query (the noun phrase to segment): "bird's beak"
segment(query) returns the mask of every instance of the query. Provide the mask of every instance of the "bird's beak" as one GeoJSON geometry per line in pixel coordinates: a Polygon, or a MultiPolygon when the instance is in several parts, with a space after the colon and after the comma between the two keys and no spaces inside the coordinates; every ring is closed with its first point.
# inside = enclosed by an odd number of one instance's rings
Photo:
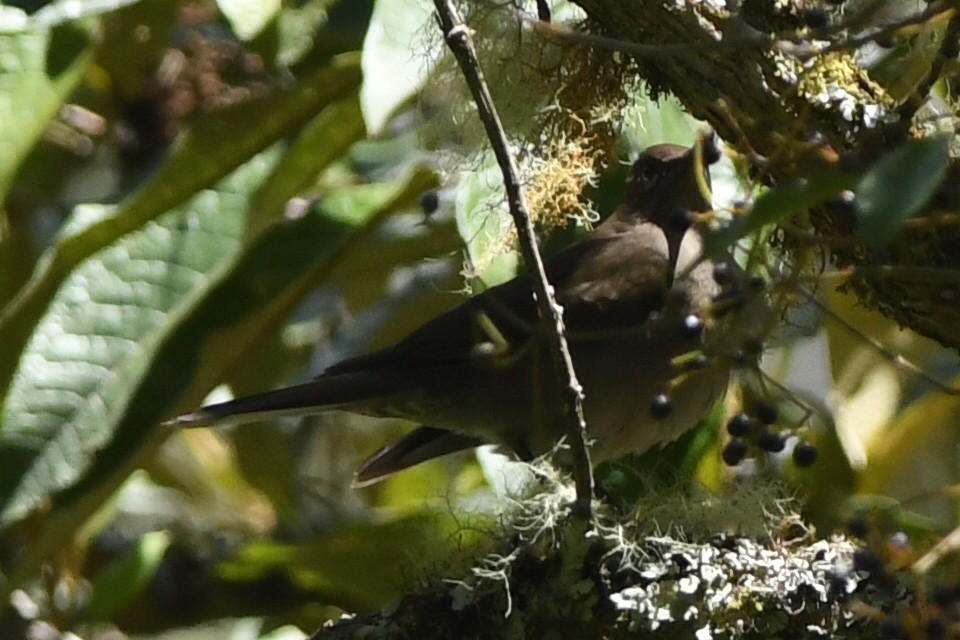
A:
{"type": "Polygon", "coordinates": [[[716,152],[706,147],[710,143],[701,138],[697,142],[677,158],[667,179],[669,185],[662,193],[668,194],[665,202],[662,203],[666,210],[662,212],[663,228],[668,243],[669,272],[672,276],[677,264],[681,244],[686,233],[692,223],[692,214],[710,210],[710,180],[708,167],[716,152]]]}

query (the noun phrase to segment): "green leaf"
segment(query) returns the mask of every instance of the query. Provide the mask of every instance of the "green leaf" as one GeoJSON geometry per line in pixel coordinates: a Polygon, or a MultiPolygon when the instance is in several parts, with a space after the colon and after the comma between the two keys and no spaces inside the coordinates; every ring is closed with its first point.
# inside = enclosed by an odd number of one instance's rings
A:
{"type": "Polygon", "coordinates": [[[651,98],[648,86],[643,84],[633,105],[626,110],[621,137],[628,153],[638,153],[650,145],[661,142],[668,142],[688,146],[694,143],[702,124],[690,115],[673,95],[662,95],[656,100],[651,98]]]}
{"type": "MultiPolygon", "coordinates": [[[[51,120],[57,113],[66,98],[79,82],[91,62],[94,34],[93,24],[77,21],[49,30],[36,30],[13,34],[0,35],[0,202],[6,200],[15,177],[51,120]]],[[[4,228],[0,235],[0,306],[6,304],[29,278],[34,258],[29,226],[24,219],[7,219],[5,212],[0,214],[0,224],[4,228]]]]}
{"type": "Polygon", "coordinates": [[[860,233],[869,245],[876,248],[884,245],[890,241],[905,221],[920,211],[929,201],[942,181],[946,171],[949,158],[949,139],[944,135],[918,140],[912,140],[880,158],[863,176],[856,187],[856,207],[860,233]]]}
{"type": "Polygon", "coordinates": [[[757,198],[747,217],[745,232],[749,234],[767,225],[776,223],[788,215],[797,211],[810,208],[824,203],[835,197],[841,192],[853,185],[854,177],[846,172],[823,169],[810,179],[805,179],[769,190],[757,198]]]}
{"type": "Polygon", "coordinates": [[[911,33],[910,37],[895,41],[894,48],[885,53],[868,67],[871,79],[880,84],[891,98],[898,104],[902,103],[911,93],[917,90],[921,82],[928,78],[933,64],[937,57],[946,32],[946,24],[942,21],[929,21],[918,26],[918,32],[911,33]]]}
{"type": "Polygon", "coordinates": [[[415,201],[421,191],[436,186],[435,173],[422,169],[391,183],[357,187],[336,193],[302,217],[274,225],[249,244],[243,244],[247,200],[255,182],[271,174],[277,157],[272,152],[249,163],[214,191],[205,192],[182,210],[170,214],[84,264],[69,280],[32,342],[26,367],[21,370],[5,415],[7,428],[0,433],[0,498],[3,525],[9,526],[43,504],[53,504],[41,539],[34,541],[7,584],[15,585],[106,499],[115,488],[170,432],[156,426],[160,421],[193,406],[234,367],[244,365],[244,354],[266,334],[276,330],[295,306],[334,267],[351,242],[359,241],[383,216],[415,201]]]}
{"type": "Polygon", "coordinates": [[[203,192],[181,209],[173,211],[81,264],[66,280],[30,339],[13,382],[2,414],[0,485],[0,524],[6,525],[24,515],[53,493],[74,484],[90,466],[95,455],[108,445],[130,405],[132,385],[147,375],[166,332],[189,310],[193,298],[203,293],[230,264],[230,259],[241,254],[248,195],[276,163],[277,152],[257,157],[225,180],[217,189],[203,192]]]}
{"type": "Polygon", "coordinates": [[[389,599],[398,595],[427,557],[434,563],[443,562],[472,541],[469,532],[465,532],[456,518],[444,513],[426,513],[421,510],[413,515],[376,523],[354,523],[326,533],[305,543],[296,545],[271,542],[254,542],[243,547],[236,555],[219,566],[217,571],[223,579],[234,582],[250,582],[278,573],[288,576],[301,588],[322,593],[325,601],[353,610],[373,610],[383,606],[389,599]]]}
{"type": "Polygon", "coordinates": [[[0,334],[5,338],[0,344],[0,391],[5,390],[25,343],[61,283],[82,260],[183,202],[198,191],[212,184],[258,152],[293,131],[314,114],[359,86],[360,76],[356,56],[344,55],[335,59],[332,64],[305,78],[289,91],[240,104],[199,119],[175,144],[170,156],[148,182],[112,213],[82,228],[75,226],[63,233],[42,257],[31,279],[15,299],[0,312],[0,334]]]}
{"type": "Polygon", "coordinates": [[[46,4],[31,14],[18,7],[5,6],[0,3],[0,34],[19,33],[57,26],[77,21],[81,19],[106,13],[139,2],[139,0],[55,0],[46,4]]]}
{"type": "Polygon", "coordinates": [[[137,596],[153,579],[170,543],[170,534],[165,531],[153,531],[140,536],[131,548],[104,568],[92,581],[92,595],[85,613],[88,619],[100,621],[110,620],[137,596]]]}
{"type": "Polygon", "coordinates": [[[432,67],[435,58],[427,54],[429,41],[424,34],[432,34],[434,29],[432,7],[420,0],[377,0],[362,48],[362,64],[364,80],[361,92],[361,102],[368,129],[374,133],[379,132],[395,109],[420,90],[432,67]]]}
{"type": "Polygon", "coordinates": [[[473,284],[479,290],[499,284],[517,275],[518,256],[504,240],[506,231],[512,228],[512,219],[502,205],[502,175],[491,154],[486,154],[481,167],[466,174],[457,186],[456,197],[456,221],[465,246],[470,268],[475,276],[473,284]]]}
{"type": "Polygon", "coordinates": [[[220,10],[229,22],[235,34],[242,40],[249,40],[257,36],[273,18],[277,15],[281,8],[281,0],[217,0],[217,4],[220,10]]]}
{"type": "Polygon", "coordinates": [[[318,38],[323,38],[327,26],[329,0],[300,0],[295,3],[287,3],[281,10],[276,23],[276,63],[282,67],[289,67],[297,63],[310,52],[318,38]]]}
{"type": "Polygon", "coordinates": [[[811,178],[805,178],[767,190],[757,198],[747,215],[736,218],[731,223],[708,235],[705,241],[705,254],[716,255],[724,251],[739,239],[755,233],[765,226],[775,223],[796,212],[823,204],[854,185],[855,176],[838,170],[824,168],[811,178]]]}
{"type": "MultiPolygon", "coordinates": [[[[928,449],[946,429],[955,428],[960,422],[956,416],[960,415],[960,398],[934,389],[897,413],[884,430],[882,435],[867,443],[869,447],[867,454],[868,465],[861,475],[859,489],[868,492],[892,492],[891,480],[910,470],[921,457],[924,448],[928,449]]],[[[960,380],[956,379],[948,383],[953,389],[960,380]]],[[[950,456],[946,453],[944,460],[947,465],[950,456]]]]}
{"type": "Polygon", "coordinates": [[[272,222],[282,210],[290,196],[299,192],[313,182],[322,170],[344,155],[349,148],[366,134],[356,92],[346,98],[329,105],[307,123],[293,140],[273,172],[254,196],[251,205],[251,210],[254,217],[251,227],[255,230],[272,222]]]}
{"type": "Polygon", "coordinates": [[[844,510],[850,513],[857,513],[868,514],[874,522],[878,523],[880,530],[902,530],[908,535],[911,542],[932,544],[936,542],[942,541],[942,529],[931,516],[907,508],[897,499],[887,495],[863,492],[854,495],[848,496],[844,505],[844,510]]]}
{"type": "MultiPolygon", "coordinates": [[[[83,264],[67,280],[30,342],[3,414],[0,448],[6,463],[0,470],[0,504],[11,501],[7,508],[16,510],[22,496],[27,508],[47,493],[71,485],[89,463],[89,455],[107,442],[121,413],[111,416],[107,412],[122,412],[130,382],[142,375],[152,344],[167,328],[164,317],[204,288],[204,280],[212,277],[219,263],[239,254],[252,225],[260,229],[298,188],[304,175],[315,175],[363,133],[355,98],[330,107],[341,126],[351,113],[354,125],[332,128],[326,141],[315,131],[308,139],[326,151],[317,155],[304,145],[293,145],[280,160],[276,151],[251,162],[213,191],[204,192],[179,211],[165,215],[161,225],[151,224],[83,264]],[[286,191],[272,182],[281,168],[302,179],[286,182],[286,191]],[[148,272],[151,263],[159,269],[159,278],[148,272]],[[310,152],[314,156],[309,162],[295,159],[310,152]],[[137,371],[118,372],[128,365],[137,371]],[[75,447],[73,438],[83,442],[83,447],[75,447]],[[104,380],[104,371],[113,373],[104,380]]],[[[67,233],[98,225],[113,217],[107,210],[85,207],[64,226],[67,233]]],[[[352,201],[360,205],[335,214],[347,219],[370,214],[371,206],[352,201]]],[[[313,237],[319,248],[331,239],[313,237]]],[[[323,112],[318,118],[329,126],[331,120],[323,112]]],[[[275,261],[275,266],[286,266],[288,261],[275,261]]]]}
{"type": "Polygon", "coordinates": [[[56,115],[63,102],[79,81],[90,62],[94,32],[91,23],[73,22],[51,30],[37,30],[20,33],[0,35],[0,200],[5,198],[16,171],[27,154],[37,141],[52,117],[56,115]]]}

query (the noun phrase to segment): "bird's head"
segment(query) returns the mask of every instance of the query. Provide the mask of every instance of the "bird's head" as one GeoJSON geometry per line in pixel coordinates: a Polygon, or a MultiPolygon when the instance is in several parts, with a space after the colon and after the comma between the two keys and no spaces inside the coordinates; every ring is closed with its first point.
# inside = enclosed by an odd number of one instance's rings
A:
{"type": "Polygon", "coordinates": [[[614,213],[611,222],[614,227],[628,227],[643,222],[653,222],[662,229],[667,238],[671,264],[675,264],[681,242],[692,223],[692,213],[709,211],[712,207],[708,199],[709,179],[708,166],[719,158],[719,152],[711,136],[703,136],[692,148],[673,144],[658,144],[647,148],[633,164],[626,198],[614,213]]]}
{"type": "Polygon", "coordinates": [[[718,153],[709,138],[704,138],[691,148],[672,144],[658,144],[647,148],[633,164],[626,198],[629,209],[629,215],[653,222],[663,228],[676,227],[684,232],[690,225],[690,213],[707,211],[711,208],[704,187],[709,188],[710,183],[708,165],[717,159],[718,153]]]}

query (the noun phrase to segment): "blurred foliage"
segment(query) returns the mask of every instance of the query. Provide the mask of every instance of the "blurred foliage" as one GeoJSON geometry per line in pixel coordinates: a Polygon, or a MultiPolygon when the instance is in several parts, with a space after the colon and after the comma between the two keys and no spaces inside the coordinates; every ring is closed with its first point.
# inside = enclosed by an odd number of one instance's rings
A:
{"type": "MultiPolygon", "coordinates": [[[[0,573],[0,638],[15,638],[44,624],[92,638],[114,627],[133,634],[203,627],[225,637],[291,637],[345,611],[376,610],[431,568],[457,569],[493,535],[497,482],[466,454],[432,462],[360,491],[349,488],[355,464],[406,426],[339,415],[174,434],[160,423],[203,402],[306,379],[343,356],[389,344],[461,299],[463,288],[481,289],[516,273],[495,167],[447,117],[443,104],[467,105],[421,3],[362,0],[61,1],[0,9],[0,195],[0,573]],[[423,193],[435,194],[438,210],[427,215],[420,207],[423,193]],[[450,148],[468,157],[450,163],[450,148]]],[[[785,421],[819,449],[813,469],[797,469],[786,450],[731,471],[720,463],[724,424],[749,391],[739,391],[676,444],[600,470],[606,489],[630,503],[652,487],[671,483],[713,492],[766,471],[783,472],[806,497],[808,516],[826,532],[857,512],[881,513],[910,531],[936,532],[957,524],[957,505],[941,487],[957,484],[958,401],[883,357],[871,340],[948,380],[958,374],[955,359],[827,288],[797,298],[764,368],[794,395],[775,393],[785,421]]],[[[903,146],[858,174],[828,174],[757,194],[727,159],[713,173],[718,208],[734,219],[714,240],[719,248],[744,239],[744,261],[755,271],[774,275],[779,267],[763,241],[791,214],[857,186],[863,233],[880,245],[928,200],[946,160],[946,143],[935,141],[903,146]],[[736,217],[754,195],[753,217],[736,217]]],[[[654,142],[691,143],[699,126],[672,100],[650,101],[635,83],[631,100],[604,106],[598,118],[617,121],[619,160],[654,142]]],[[[601,215],[610,211],[621,193],[625,166],[608,157],[586,194],[601,215]]],[[[556,91],[544,91],[542,104],[516,99],[510,121],[528,121],[527,144],[541,135],[534,115],[556,91]]],[[[584,230],[574,225],[546,241],[547,252],[584,230]]]]}

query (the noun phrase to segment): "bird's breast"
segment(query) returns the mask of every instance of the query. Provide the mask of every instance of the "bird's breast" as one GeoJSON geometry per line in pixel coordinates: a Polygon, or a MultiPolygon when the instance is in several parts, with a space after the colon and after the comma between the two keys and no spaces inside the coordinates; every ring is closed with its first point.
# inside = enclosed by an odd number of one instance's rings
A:
{"type": "Polygon", "coordinates": [[[632,340],[624,340],[615,345],[599,345],[575,350],[574,361],[585,396],[584,406],[589,436],[594,440],[592,456],[597,462],[618,457],[627,453],[644,451],[656,445],[674,440],[697,424],[726,389],[729,371],[719,366],[685,372],[674,363],[674,359],[699,345],[695,343],[684,345],[682,340],[670,339],[656,332],[632,340]],[[665,416],[657,416],[652,409],[654,398],[663,393],[670,399],[670,412],[665,416]]]}

